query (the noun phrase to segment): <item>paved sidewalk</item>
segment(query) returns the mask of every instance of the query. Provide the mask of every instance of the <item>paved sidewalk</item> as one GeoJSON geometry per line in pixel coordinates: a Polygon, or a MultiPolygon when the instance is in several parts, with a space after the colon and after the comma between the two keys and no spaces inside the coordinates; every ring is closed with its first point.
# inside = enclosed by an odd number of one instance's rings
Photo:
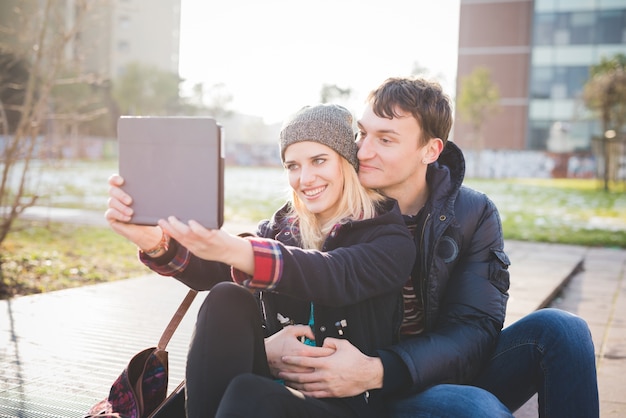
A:
{"type": "MultiPolygon", "coordinates": [[[[548,305],[577,314],[587,321],[590,327],[595,347],[600,401],[600,414],[601,418],[618,417],[626,417],[626,355],[626,250],[606,248],[590,248],[570,246],[515,242],[510,248],[509,254],[513,263],[511,267],[511,301],[507,312],[515,311],[535,298],[528,295],[533,292],[532,287],[541,288],[542,276],[531,277],[528,268],[533,270],[558,268],[566,265],[574,254],[582,256],[583,262],[579,271],[566,280],[560,293],[548,305]],[[528,258],[521,257],[520,251],[529,251],[528,258]]],[[[533,418],[538,416],[535,397],[523,407],[514,414],[518,418],[533,418]]],[[[507,323],[514,319],[509,317],[507,323]]],[[[533,306],[523,306],[527,309],[533,306]]]]}
{"type": "MultiPolygon", "coordinates": [[[[153,275],[0,301],[0,417],[81,417],[92,404],[105,397],[112,382],[135,353],[156,343],[160,334],[186,292],[186,287],[175,280],[153,275]]],[[[511,286],[506,325],[535,310],[550,305],[581,315],[590,324],[596,349],[602,417],[626,417],[626,384],[622,376],[626,374],[626,250],[507,241],[505,248],[511,259],[511,286]]],[[[183,376],[186,348],[192,332],[195,315],[204,296],[200,293],[169,344],[170,362],[170,389],[174,388],[183,376]]],[[[56,219],[63,214],[72,222],[105,225],[102,215],[69,211],[62,212],[46,208],[48,216],[56,219]]],[[[536,400],[532,400],[515,414],[517,418],[537,417],[536,400]]],[[[253,229],[254,225],[227,224],[224,228],[235,233],[253,229]]],[[[30,215],[40,218],[42,214],[31,211],[30,215]]]]}
{"type": "Polygon", "coordinates": [[[585,251],[584,271],[574,276],[561,295],[553,302],[552,306],[572,312],[584,318],[589,324],[594,341],[598,372],[601,417],[626,417],[626,346],[626,250],[590,248],[585,251]]]}

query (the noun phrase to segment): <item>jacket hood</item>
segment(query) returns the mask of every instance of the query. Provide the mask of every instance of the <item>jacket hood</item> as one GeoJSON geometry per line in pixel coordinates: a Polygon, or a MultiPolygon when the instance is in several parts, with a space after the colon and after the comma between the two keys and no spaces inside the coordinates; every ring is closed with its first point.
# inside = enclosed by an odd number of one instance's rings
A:
{"type": "Polygon", "coordinates": [[[462,151],[454,142],[448,141],[445,146],[437,161],[430,165],[427,172],[427,182],[429,186],[433,202],[439,202],[443,199],[447,199],[451,196],[455,196],[463,183],[465,172],[465,160],[462,151]]]}

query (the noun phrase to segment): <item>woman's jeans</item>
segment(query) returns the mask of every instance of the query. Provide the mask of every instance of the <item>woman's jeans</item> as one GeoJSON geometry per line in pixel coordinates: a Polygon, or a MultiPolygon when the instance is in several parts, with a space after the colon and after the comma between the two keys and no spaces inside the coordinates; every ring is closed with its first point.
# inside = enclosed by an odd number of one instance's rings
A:
{"type": "Polygon", "coordinates": [[[448,384],[435,386],[416,395],[394,402],[390,407],[393,418],[424,417],[512,417],[511,411],[515,411],[536,393],[538,393],[539,416],[543,418],[550,417],[569,417],[593,418],[599,416],[599,405],[594,347],[589,329],[585,321],[579,317],[561,310],[547,308],[532,313],[504,329],[501,333],[494,354],[482,374],[469,386],[448,384]]]}

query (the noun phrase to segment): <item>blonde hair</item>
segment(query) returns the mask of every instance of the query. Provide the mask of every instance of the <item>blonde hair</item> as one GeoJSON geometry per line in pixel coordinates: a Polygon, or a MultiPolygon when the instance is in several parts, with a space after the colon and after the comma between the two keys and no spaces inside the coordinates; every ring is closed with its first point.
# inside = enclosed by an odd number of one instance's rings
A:
{"type": "Polygon", "coordinates": [[[308,210],[294,189],[291,194],[291,214],[295,219],[294,225],[298,227],[302,248],[320,250],[326,238],[336,224],[354,220],[370,219],[377,215],[380,203],[386,198],[375,190],[364,188],[359,181],[357,173],[352,165],[345,158],[341,158],[341,170],[344,180],[344,189],[333,216],[322,225],[316,215],[308,210]]]}

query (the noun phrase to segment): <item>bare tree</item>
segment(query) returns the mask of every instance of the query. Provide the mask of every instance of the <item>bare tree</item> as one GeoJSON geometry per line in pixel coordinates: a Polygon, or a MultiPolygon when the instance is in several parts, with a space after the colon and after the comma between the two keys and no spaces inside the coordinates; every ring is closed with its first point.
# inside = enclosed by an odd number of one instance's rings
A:
{"type": "Polygon", "coordinates": [[[352,90],[349,88],[342,88],[334,84],[324,84],[321,89],[320,94],[320,99],[321,103],[328,103],[334,100],[342,100],[346,101],[350,98],[352,94],[352,90]]]}
{"type": "Polygon", "coordinates": [[[78,114],[73,107],[64,107],[63,115],[54,113],[55,89],[62,85],[93,82],[90,78],[80,74],[69,77],[60,78],[61,74],[69,68],[70,58],[69,53],[75,41],[85,15],[94,1],[86,0],[74,0],[71,5],[72,19],[68,19],[69,3],[52,0],[37,2],[24,0],[17,2],[11,11],[15,14],[10,19],[10,25],[0,28],[10,42],[0,45],[4,49],[11,49],[11,53],[19,60],[29,63],[29,71],[24,80],[2,80],[1,90],[8,86],[22,93],[22,100],[4,104],[2,114],[4,133],[3,141],[0,145],[2,153],[0,164],[2,175],[0,183],[0,244],[4,241],[16,220],[25,209],[35,204],[38,197],[32,190],[28,190],[32,164],[41,148],[45,146],[42,137],[53,120],[63,117],[87,120],[101,114],[101,110],[89,106],[90,115],[84,113],[78,114]],[[18,115],[13,129],[9,130],[6,116],[10,111],[18,115]]]}
{"type": "Polygon", "coordinates": [[[180,85],[183,81],[178,74],[161,70],[155,66],[146,65],[139,62],[128,63],[124,74],[113,80],[113,96],[118,104],[120,112],[125,115],[177,115],[186,110],[179,95],[180,85]]]}
{"type": "Polygon", "coordinates": [[[231,117],[233,113],[229,108],[233,100],[233,96],[224,83],[217,83],[209,88],[207,92],[208,102],[206,106],[208,113],[218,120],[231,117]]]}
{"type": "Polygon", "coordinates": [[[419,77],[433,80],[437,80],[437,82],[442,83],[447,81],[445,75],[441,72],[435,73],[427,67],[422,65],[419,61],[414,61],[412,65],[412,69],[410,74],[415,77],[419,77]]]}

